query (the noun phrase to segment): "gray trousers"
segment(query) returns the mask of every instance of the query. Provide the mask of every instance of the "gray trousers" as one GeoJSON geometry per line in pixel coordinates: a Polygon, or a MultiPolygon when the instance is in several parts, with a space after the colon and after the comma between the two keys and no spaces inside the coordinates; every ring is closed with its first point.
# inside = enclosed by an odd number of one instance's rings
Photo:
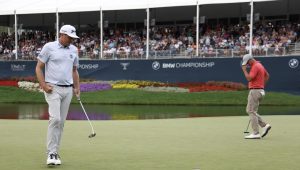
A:
{"type": "Polygon", "coordinates": [[[49,120],[47,136],[47,153],[58,153],[62,134],[63,133],[64,123],[66,119],[73,94],[73,88],[71,87],[61,87],[53,85],[53,89],[52,93],[45,93],[44,91],[45,98],[48,104],[49,120]]]}
{"type": "Polygon", "coordinates": [[[259,116],[258,111],[259,103],[261,102],[265,95],[265,91],[262,89],[251,89],[249,92],[248,99],[248,103],[246,109],[246,111],[249,115],[253,131],[254,134],[258,134],[259,132],[259,126],[262,127],[264,127],[266,124],[262,119],[260,115],[259,116]]]}

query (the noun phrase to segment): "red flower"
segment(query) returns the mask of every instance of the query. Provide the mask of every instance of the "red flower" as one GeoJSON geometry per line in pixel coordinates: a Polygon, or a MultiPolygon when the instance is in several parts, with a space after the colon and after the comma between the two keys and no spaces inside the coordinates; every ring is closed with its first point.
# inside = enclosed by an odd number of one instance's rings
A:
{"type": "Polygon", "coordinates": [[[14,80],[0,80],[0,86],[9,86],[18,87],[18,82],[14,80]]]}

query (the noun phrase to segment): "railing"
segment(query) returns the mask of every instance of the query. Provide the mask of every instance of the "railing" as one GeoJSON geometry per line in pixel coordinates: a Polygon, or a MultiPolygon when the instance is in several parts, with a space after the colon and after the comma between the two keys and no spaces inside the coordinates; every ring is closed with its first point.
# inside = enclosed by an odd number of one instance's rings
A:
{"type": "MultiPolygon", "coordinates": [[[[158,50],[160,51],[150,50],[149,53],[149,59],[154,59],[177,58],[197,58],[195,50],[186,50],[180,49],[182,50],[158,50]]],[[[205,58],[210,57],[208,58],[230,57],[240,57],[249,52],[247,50],[225,49],[215,49],[213,50],[206,50],[208,51],[199,50],[199,54],[198,58],[205,58]]],[[[130,52],[104,52],[103,55],[103,59],[116,59],[114,60],[121,59],[146,59],[146,56],[144,51],[134,51],[130,52]]],[[[273,47],[271,48],[261,49],[257,49],[253,50],[253,55],[256,56],[284,56],[288,54],[286,49],[285,47],[277,48],[273,47]]],[[[99,59],[99,55],[100,54],[96,55],[89,53],[82,53],[80,56],[81,59],[99,59]]]]}
{"type": "MultiPolygon", "coordinates": [[[[38,55],[37,51],[31,51],[31,52],[27,54],[26,52],[26,54],[19,52],[18,55],[18,60],[36,60],[36,59],[38,55]]],[[[0,60],[16,60],[15,54],[11,52],[11,53],[4,54],[0,54],[0,60]]]]}
{"type": "MultiPolygon", "coordinates": [[[[214,49],[216,50],[208,51],[199,51],[200,57],[206,58],[207,57],[212,57],[216,58],[221,57],[240,57],[248,53],[249,53],[249,51],[245,49],[238,50],[234,49],[214,49]]],[[[252,55],[255,56],[284,56],[287,54],[286,49],[285,47],[278,48],[272,47],[273,48],[268,48],[262,49],[264,48],[257,49],[253,49],[252,51],[252,55]]]]}
{"type": "Polygon", "coordinates": [[[299,55],[300,53],[300,43],[299,42],[297,43],[293,43],[288,45],[286,49],[287,49],[287,53],[290,54],[295,55],[299,55]]]}
{"type": "MultiPolygon", "coordinates": [[[[249,52],[245,49],[225,49],[199,50],[199,56],[196,56],[196,51],[192,49],[176,49],[172,50],[150,50],[148,59],[156,59],[179,58],[212,58],[241,57],[249,52]]],[[[265,48],[253,49],[252,54],[255,56],[275,56],[296,55],[300,55],[300,43],[290,44],[290,45],[286,47],[274,48],[276,47],[269,48],[265,48]]],[[[101,59],[111,59],[115,60],[130,59],[146,59],[146,53],[141,49],[137,50],[131,51],[130,52],[120,51],[116,52],[104,51],[101,59]]],[[[100,59],[100,52],[84,52],[80,51],[79,56],[81,60],[100,59]]],[[[19,59],[17,60],[36,60],[39,53],[38,51],[33,51],[26,53],[18,53],[19,59]]],[[[0,60],[15,60],[15,54],[10,53],[8,54],[0,54],[0,60]]]]}

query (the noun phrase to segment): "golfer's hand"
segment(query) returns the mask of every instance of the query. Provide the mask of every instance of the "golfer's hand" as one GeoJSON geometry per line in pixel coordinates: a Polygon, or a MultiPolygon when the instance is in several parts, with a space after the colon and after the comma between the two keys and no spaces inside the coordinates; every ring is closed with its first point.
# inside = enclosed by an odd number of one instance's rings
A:
{"type": "Polygon", "coordinates": [[[52,93],[53,89],[53,87],[47,84],[46,84],[42,86],[42,89],[47,93],[52,93]]]}
{"type": "Polygon", "coordinates": [[[75,95],[77,98],[77,99],[80,98],[80,89],[78,88],[74,88],[73,90],[75,95]]]}
{"type": "Polygon", "coordinates": [[[242,65],[242,70],[245,71],[247,70],[247,65],[242,65]]]}

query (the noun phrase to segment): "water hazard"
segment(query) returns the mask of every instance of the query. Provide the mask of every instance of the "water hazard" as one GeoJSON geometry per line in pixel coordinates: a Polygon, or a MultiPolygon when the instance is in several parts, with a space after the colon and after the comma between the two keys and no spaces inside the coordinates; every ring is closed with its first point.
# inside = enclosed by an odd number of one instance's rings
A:
{"type": "MultiPolygon", "coordinates": [[[[234,116],[247,115],[244,106],[182,106],[140,105],[88,105],[84,104],[85,109],[91,120],[123,120],[146,119],[158,119],[181,118],[203,117],[224,116],[234,116]]],[[[46,104],[0,104],[0,119],[34,119],[47,120],[49,116],[48,115],[48,109],[46,104]]],[[[265,106],[261,106],[259,112],[260,114],[265,115],[300,115],[300,107],[265,106]]],[[[67,119],[70,120],[85,120],[86,118],[79,104],[71,105],[67,119]]]]}

